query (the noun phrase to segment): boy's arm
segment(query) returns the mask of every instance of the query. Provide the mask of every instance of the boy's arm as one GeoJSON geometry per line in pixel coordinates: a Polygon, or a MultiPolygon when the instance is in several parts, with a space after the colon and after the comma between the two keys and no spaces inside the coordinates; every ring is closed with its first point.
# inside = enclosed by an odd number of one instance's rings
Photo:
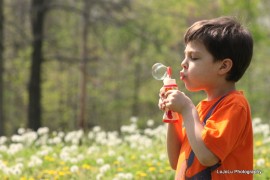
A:
{"type": "Polygon", "coordinates": [[[181,127],[180,127],[179,123],[170,123],[168,124],[167,137],[167,151],[170,164],[172,168],[172,169],[176,170],[181,146],[181,138],[179,138],[179,132],[177,132],[183,128],[181,127]]]}
{"type": "Polygon", "coordinates": [[[189,108],[185,108],[185,111],[182,112],[182,115],[186,131],[187,136],[192,149],[198,159],[202,165],[206,166],[210,166],[214,165],[220,161],[219,158],[208,149],[202,139],[201,135],[204,127],[203,126],[200,122],[198,113],[194,105],[190,103],[189,107],[190,106],[189,108]]]}

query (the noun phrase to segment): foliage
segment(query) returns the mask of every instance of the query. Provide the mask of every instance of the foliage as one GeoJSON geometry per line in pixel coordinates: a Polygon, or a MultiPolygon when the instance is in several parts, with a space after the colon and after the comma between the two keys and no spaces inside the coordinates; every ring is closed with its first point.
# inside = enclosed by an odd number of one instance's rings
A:
{"type": "MultiPolygon", "coordinates": [[[[237,16],[251,31],[254,36],[254,57],[250,68],[238,85],[239,89],[243,89],[250,102],[253,116],[263,117],[264,121],[268,121],[270,114],[268,109],[270,102],[268,95],[269,83],[267,60],[269,56],[269,9],[269,2],[265,0],[244,1],[228,0],[192,0],[188,1],[180,0],[172,0],[166,1],[160,0],[150,1],[137,0],[128,2],[128,6],[123,7],[107,6],[106,1],[94,1],[100,3],[94,4],[90,14],[91,18],[89,26],[87,76],[87,110],[86,114],[88,128],[98,125],[107,130],[119,130],[122,124],[126,123],[128,117],[133,115],[145,119],[158,119],[160,115],[157,106],[158,91],[162,83],[154,80],[150,72],[152,64],[159,62],[172,66],[174,72],[173,76],[177,78],[183,56],[184,45],[182,41],[183,35],[187,27],[197,20],[225,15],[237,16]]],[[[75,128],[79,109],[79,63],[82,57],[82,29],[83,25],[82,16],[83,1],[61,0],[51,1],[46,19],[45,30],[45,39],[43,52],[45,60],[42,71],[42,124],[53,130],[71,130],[75,128]]],[[[6,1],[4,5],[5,27],[4,104],[7,134],[11,134],[20,127],[26,127],[26,121],[28,106],[28,94],[27,89],[29,81],[31,46],[31,32],[29,22],[29,12],[30,0],[21,0],[19,1],[6,1]]],[[[178,80],[179,87],[196,103],[203,98],[203,93],[190,93],[186,91],[178,80]]]]}
{"type": "MultiPolygon", "coordinates": [[[[133,117],[130,124],[121,126],[120,133],[115,131],[106,132],[98,126],[94,127],[90,132],[84,132],[81,130],[68,132],[58,131],[49,132],[48,128],[44,127],[35,132],[20,128],[18,132],[10,137],[0,137],[0,176],[5,179],[15,180],[52,179],[72,179],[76,180],[91,179],[111,179],[115,180],[128,179],[173,179],[174,175],[174,171],[170,169],[166,153],[166,125],[155,125],[153,120],[148,120],[145,129],[138,129],[138,118],[133,117]]],[[[269,178],[270,160],[269,152],[270,146],[270,138],[269,125],[263,124],[259,118],[254,118],[253,123],[255,141],[254,158],[254,169],[257,174],[254,174],[254,179],[265,179],[269,178]]]]}

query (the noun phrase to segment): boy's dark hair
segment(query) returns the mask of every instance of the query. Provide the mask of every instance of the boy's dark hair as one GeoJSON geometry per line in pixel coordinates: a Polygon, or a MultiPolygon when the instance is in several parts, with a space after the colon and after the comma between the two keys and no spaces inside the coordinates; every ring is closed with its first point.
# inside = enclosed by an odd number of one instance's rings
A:
{"type": "Polygon", "coordinates": [[[205,46],[208,51],[213,55],[215,61],[222,60],[228,58],[232,60],[233,64],[232,68],[228,74],[225,80],[237,82],[241,78],[248,67],[251,61],[253,53],[253,41],[252,36],[249,31],[233,18],[231,17],[220,17],[213,19],[209,20],[205,20],[199,21],[193,24],[187,31],[184,36],[185,45],[186,44],[192,41],[197,40],[201,41],[205,46]]]}

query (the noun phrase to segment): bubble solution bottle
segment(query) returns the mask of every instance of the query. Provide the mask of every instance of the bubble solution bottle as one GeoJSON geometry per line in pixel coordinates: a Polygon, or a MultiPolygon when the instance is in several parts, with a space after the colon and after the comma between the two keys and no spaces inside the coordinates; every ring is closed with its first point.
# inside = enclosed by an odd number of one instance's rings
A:
{"type": "MultiPolygon", "coordinates": [[[[172,71],[170,67],[167,67],[160,63],[157,63],[153,65],[152,70],[152,74],[155,79],[159,80],[163,80],[163,87],[165,88],[165,92],[171,90],[179,89],[176,83],[176,80],[171,78],[172,71]]],[[[179,117],[178,113],[168,109],[169,108],[166,108],[163,117],[163,122],[168,123],[174,123],[178,122],[179,118],[179,117]]]]}

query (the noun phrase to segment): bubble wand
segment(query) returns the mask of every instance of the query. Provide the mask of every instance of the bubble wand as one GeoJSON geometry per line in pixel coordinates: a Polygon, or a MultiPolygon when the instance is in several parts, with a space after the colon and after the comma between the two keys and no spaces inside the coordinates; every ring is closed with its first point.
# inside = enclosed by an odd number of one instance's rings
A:
{"type": "MultiPolygon", "coordinates": [[[[172,74],[172,70],[170,66],[166,67],[166,66],[160,63],[157,63],[152,66],[152,74],[155,79],[159,80],[163,80],[163,87],[165,88],[165,92],[169,91],[170,90],[178,89],[178,87],[176,83],[176,80],[171,78],[172,74]]],[[[172,111],[167,108],[165,108],[165,111],[163,117],[163,122],[169,123],[173,123],[177,122],[179,118],[178,113],[172,111]]]]}

